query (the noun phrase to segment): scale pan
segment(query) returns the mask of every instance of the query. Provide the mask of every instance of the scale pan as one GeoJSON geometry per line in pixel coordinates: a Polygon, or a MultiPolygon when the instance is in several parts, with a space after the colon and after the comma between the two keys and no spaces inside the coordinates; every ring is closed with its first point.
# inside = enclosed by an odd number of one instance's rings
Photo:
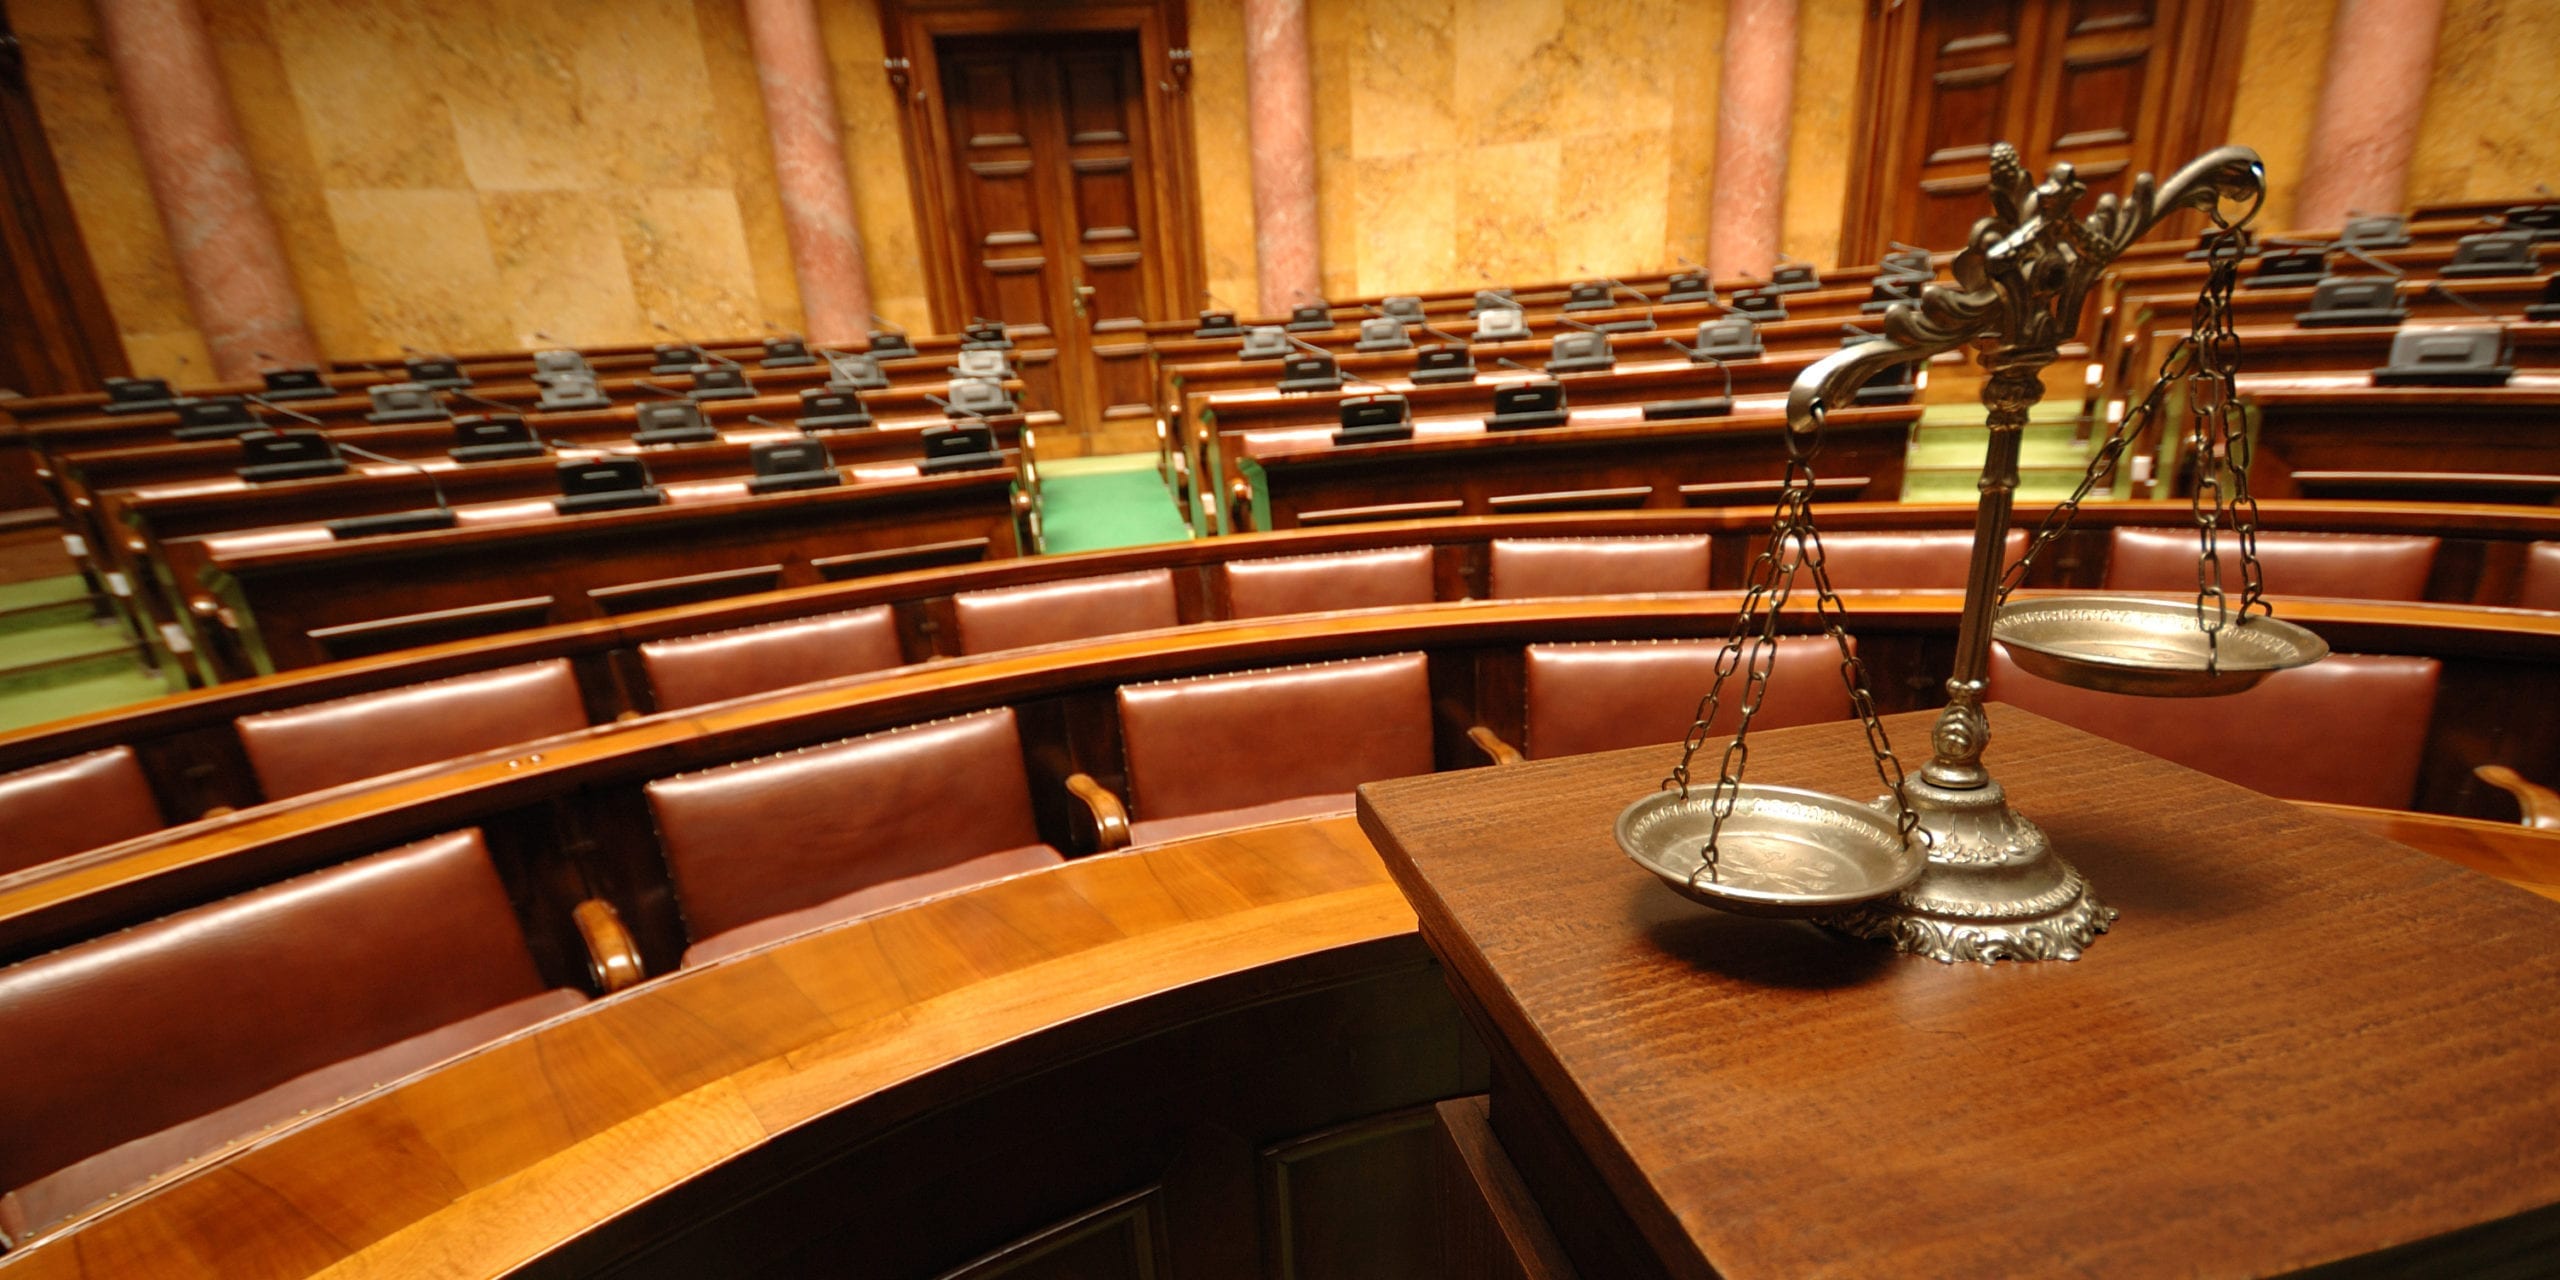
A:
{"type": "Polygon", "coordinates": [[[2100,691],[2156,697],[2191,697],[2239,693],[2276,671],[2307,665],[2328,656],[2328,644],[2309,630],[2262,614],[2229,624],[2220,634],[2218,672],[2208,673],[2205,633],[2198,627],[2195,602],[2120,596],[2065,596],[2017,602],[2001,607],[1992,632],[2022,669],[2045,679],[2100,691]]]}
{"type": "Polygon", "coordinates": [[[1718,877],[1690,882],[1698,867],[1711,823],[1712,788],[1694,788],[1685,800],[1673,789],[1651,793],[1627,807],[1616,821],[1616,837],[1623,851],[1679,893],[1701,903],[1740,914],[1777,917],[1825,915],[1892,895],[1918,880],[1927,863],[1918,840],[1905,844],[1893,817],[1879,809],[1821,793],[1793,788],[1743,785],[1719,836],[1718,877]]]}

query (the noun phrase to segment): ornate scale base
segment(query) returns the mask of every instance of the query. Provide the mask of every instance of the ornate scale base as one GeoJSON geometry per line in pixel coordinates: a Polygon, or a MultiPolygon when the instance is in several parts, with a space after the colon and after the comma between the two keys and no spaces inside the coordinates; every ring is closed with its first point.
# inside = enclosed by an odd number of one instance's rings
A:
{"type": "MultiPolygon", "coordinates": [[[[1904,789],[1921,827],[1933,838],[1926,869],[1915,883],[1895,895],[1822,919],[1824,926],[1852,936],[1887,941],[1899,950],[1941,961],[2072,960],[2116,919],[2118,912],[2097,902],[2080,872],[2054,853],[2043,831],[2009,807],[1997,781],[1962,789],[1942,787],[1914,777],[1904,789]]],[[[1893,801],[1886,796],[1876,806],[1890,813],[1893,801]]]]}

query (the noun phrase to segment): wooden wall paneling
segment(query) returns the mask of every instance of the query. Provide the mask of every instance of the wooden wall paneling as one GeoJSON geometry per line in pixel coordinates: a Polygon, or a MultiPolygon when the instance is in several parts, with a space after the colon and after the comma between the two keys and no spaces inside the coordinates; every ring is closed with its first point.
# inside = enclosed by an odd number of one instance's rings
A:
{"type": "Polygon", "coordinates": [[[1162,1187],[1151,1186],[1114,1199],[942,1274],[937,1280],[1043,1280],[1047,1278],[1153,1280],[1174,1275],[1163,1225],[1165,1210],[1162,1187]]]}
{"type": "MultiPolygon", "coordinates": [[[[0,13],[0,144],[0,180],[6,183],[6,201],[0,203],[0,288],[8,291],[0,312],[12,318],[0,328],[0,390],[35,397],[96,391],[105,377],[129,373],[119,334],[107,306],[36,109],[19,43],[5,13],[0,13]]],[[[12,475],[0,493],[0,517],[34,504],[24,502],[26,475],[17,473],[18,454],[11,450],[12,475]]]]}
{"type": "Polygon", "coordinates": [[[1201,287],[1203,253],[1190,179],[1187,26],[1179,0],[1039,6],[1015,0],[891,0],[882,7],[892,74],[908,106],[905,136],[921,226],[938,229],[924,246],[937,327],[951,330],[977,311],[1050,331],[1060,351],[1055,404],[1081,436],[1108,430],[1111,449],[1144,446],[1143,328],[1151,321],[1178,315],[1201,287]],[[983,129],[960,120],[984,115],[1012,120],[1008,127],[983,129]],[[991,199],[1009,218],[992,218],[976,206],[991,199]],[[1011,284],[989,292],[990,275],[1011,284]]]}
{"type": "Polygon", "coordinates": [[[1265,1276],[1272,1280],[1402,1280],[1442,1273],[1432,1181],[1436,1109],[1428,1105],[1363,1119],[1266,1148],[1260,1155],[1265,1276]]]}

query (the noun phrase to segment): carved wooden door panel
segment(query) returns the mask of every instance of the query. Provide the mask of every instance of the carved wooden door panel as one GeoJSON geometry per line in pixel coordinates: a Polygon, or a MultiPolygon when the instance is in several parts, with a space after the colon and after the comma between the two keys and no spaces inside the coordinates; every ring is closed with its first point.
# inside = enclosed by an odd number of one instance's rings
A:
{"type": "Polygon", "coordinates": [[[2121,192],[2134,172],[2170,170],[2223,139],[2237,67],[2232,38],[2246,16],[2211,0],[1875,0],[1862,61],[1865,139],[1843,226],[1842,260],[1871,262],[1892,239],[1946,251],[1961,247],[1973,221],[1987,212],[1983,196],[1991,144],[2012,141],[2033,174],[2058,161],[2072,162],[2094,193],[2121,192]]]}
{"type": "Polygon", "coordinates": [[[1158,261],[1140,57],[1134,35],[1050,34],[1038,36],[945,38],[939,52],[953,154],[953,214],[968,251],[959,286],[970,314],[1034,329],[1016,338],[1025,347],[1055,345],[1058,407],[1075,430],[1092,434],[1114,420],[1150,421],[1143,332],[1157,288],[1158,261]]]}

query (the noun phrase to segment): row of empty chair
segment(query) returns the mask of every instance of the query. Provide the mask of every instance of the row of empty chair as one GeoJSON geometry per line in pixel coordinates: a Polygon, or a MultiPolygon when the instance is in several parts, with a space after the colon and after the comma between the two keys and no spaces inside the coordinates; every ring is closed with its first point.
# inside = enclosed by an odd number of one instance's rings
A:
{"type": "MultiPolygon", "coordinates": [[[[212,724],[192,735],[194,750],[244,762],[249,784],[223,790],[215,811],[292,797],[355,781],[572,733],[633,713],[588,688],[570,657],[556,657],[237,715],[220,738],[212,724]]],[[[881,604],[643,641],[631,650],[651,710],[671,711],[813,683],[902,669],[933,654],[899,624],[900,605],[881,604]]],[[[157,786],[138,747],[161,754],[148,740],[103,747],[0,774],[0,816],[15,832],[0,873],[22,869],[200,816],[158,797],[179,792],[166,775],[186,769],[175,758],[159,760],[157,786]]],[[[1014,586],[955,591],[947,597],[954,656],[995,653],[1184,626],[1184,590],[1173,567],[1159,566],[1014,586]]],[[[1714,581],[1712,538],[1693,535],[1489,539],[1484,598],[1502,600],[1703,591],[1714,581]]],[[[1213,563],[1220,617],[1238,619],[1423,605],[1441,597],[1439,557],[1428,543],[1213,563]]],[[[2436,537],[2266,532],[2257,541],[2276,598],[2413,600],[2425,597],[2441,541],[2436,537]]],[[[1952,531],[1835,532],[1822,540],[1830,582],[1845,591],[1955,590],[1964,584],[1971,535],[1952,531]]],[[[2100,589],[2184,595],[2195,583],[2195,535],[2189,530],[2128,527],[2111,530],[2100,589]]],[[[2531,545],[2517,603],[2532,609],[2560,603],[2560,542],[2531,545]]],[[[2005,559],[2023,553],[2028,535],[2019,529],[2006,538],[2005,559]]],[[[2237,556],[2224,558],[2227,590],[2239,589],[2237,556]]]]}
{"type": "MultiPolygon", "coordinates": [[[[1589,636],[1595,627],[1682,624],[1694,601],[1530,604],[1508,619],[1468,606],[1283,620],[1250,639],[1158,632],[1146,645],[1060,645],[1014,665],[951,670],[942,697],[844,683],[801,698],[737,705],[718,719],[641,724],[580,751],[521,755],[501,770],[452,767],[344,800],[327,824],[296,825],[290,811],[170,838],[125,860],[95,861],[47,907],[41,877],[0,893],[15,938],[41,913],[121,888],[146,918],[0,966],[0,1072],[15,1141],[0,1175],[15,1200],[0,1228],[23,1241],[179,1166],[311,1109],[561,1014],[650,973],[707,965],[870,913],[1107,851],[1346,810],[1359,783],[1441,769],[1640,745],[1668,750],[1718,649],[1712,640],[1589,636]],[[330,865],[163,913],[142,904],[239,875],[285,849],[330,865]],[[463,812],[479,817],[382,854],[332,861],[327,850],[463,812]],[[186,1077],[145,1106],[116,1106],[120,1084],[147,1070],[186,1077]],[[609,926],[564,928],[560,884],[578,885],[576,912],[634,920],[634,943],[609,926]],[[1294,636],[1325,641],[1291,661],[1247,660],[1294,636]],[[1501,645],[1524,626],[1585,637],[1501,645]],[[1055,700],[1065,687],[1108,724],[1074,728],[1085,712],[1055,700]],[[254,1005],[217,996],[256,973],[254,1005]],[[642,867],[664,867],[663,888],[630,878],[642,867]],[[82,1016],[110,1005],[148,1017],[82,1016]],[[190,866],[184,885],[160,868],[190,866]]],[[[1999,666],[1992,698],[2069,720],[2279,795],[2345,804],[2404,805],[2440,740],[2410,729],[2436,720],[2447,658],[2404,653],[2341,657],[2223,702],[2210,734],[2158,715],[2156,702],[2061,691],[1999,666]]],[[[1827,639],[1795,636],[1782,650],[1760,727],[1838,719],[1848,711],[1827,639]]],[[[1915,652],[1887,626],[1862,631],[1858,644],[1888,696],[1907,701],[1911,681],[1886,654],[1915,652]]],[[[2538,622],[2546,642],[2533,664],[2560,658],[2560,627],[2538,622]]],[[[2478,611],[2456,611],[2455,629],[2497,625],[2478,611]]]]}

